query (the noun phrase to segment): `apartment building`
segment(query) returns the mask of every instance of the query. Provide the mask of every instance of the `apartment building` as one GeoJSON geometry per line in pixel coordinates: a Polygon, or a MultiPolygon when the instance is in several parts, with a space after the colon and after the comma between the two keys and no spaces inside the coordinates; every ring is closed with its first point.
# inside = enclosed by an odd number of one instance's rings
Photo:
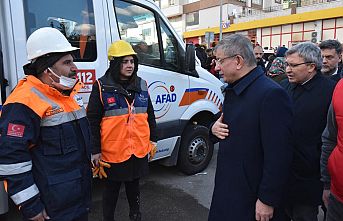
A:
{"type": "Polygon", "coordinates": [[[259,44],[267,48],[271,48],[283,45],[289,47],[300,42],[309,41],[316,43],[328,39],[336,39],[343,42],[343,0],[298,0],[294,1],[286,0],[161,0],[156,2],[167,16],[179,34],[183,37],[186,42],[201,43],[206,43],[219,40],[220,24],[222,27],[222,36],[224,37],[233,33],[240,33],[248,37],[255,44],[259,44]],[[220,21],[220,7],[222,11],[222,21],[220,21]]]}

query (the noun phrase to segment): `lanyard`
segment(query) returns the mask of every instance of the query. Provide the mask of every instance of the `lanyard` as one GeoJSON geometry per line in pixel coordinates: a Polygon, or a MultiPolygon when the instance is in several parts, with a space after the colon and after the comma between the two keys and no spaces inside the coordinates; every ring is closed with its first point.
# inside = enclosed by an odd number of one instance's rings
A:
{"type": "Polygon", "coordinates": [[[128,106],[129,114],[127,121],[127,123],[129,123],[133,122],[136,112],[135,106],[134,105],[135,99],[133,100],[131,104],[130,105],[128,101],[125,97],[125,100],[128,106]]]}

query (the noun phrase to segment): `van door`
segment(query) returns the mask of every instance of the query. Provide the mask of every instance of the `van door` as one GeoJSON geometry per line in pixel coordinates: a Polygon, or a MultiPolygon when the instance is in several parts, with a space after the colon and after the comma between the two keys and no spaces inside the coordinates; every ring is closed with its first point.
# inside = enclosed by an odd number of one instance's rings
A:
{"type": "MultiPolygon", "coordinates": [[[[182,69],[184,58],[184,48],[180,46],[179,42],[172,31],[156,11],[153,4],[148,1],[135,1],[109,0],[108,5],[110,18],[110,22],[113,40],[123,39],[130,43],[137,54],[139,62],[139,76],[146,80],[148,84],[150,96],[154,107],[156,120],[158,125],[158,135],[160,140],[169,139],[170,143],[161,144],[164,141],[159,141],[159,146],[164,148],[158,150],[155,159],[171,154],[177,138],[180,137],[186,122],[181,122],[180,119],[187,106],[178,105],[182,102],[183,94],[189,89],[189,76],[183,73],[182,69]]],[[[188,103],[188,100],[183,101],[188,103]]]]}
{"type": "Polygon", "coordinates": [[[104,73],[108,66],[106,53],[110,37],[109,32],[108,19],[104,19],[104,15],[101,1],[83,0],[61,0],[55,1],[37,0],[33,1],[23,0],[22,5],[14,2],[11,6],[12,10],[19,13],[12,14],[12,19],[19,22],[13,25],[15,38],[16,52],[18,63],[17,69],[22,73],[22,66],[27,62],[25,50],[26,41],[29,35],[34,31],[42,27],[52,27],[61,31],[72,45],[81,49],[74,54],[77,67],[79,68],[78,76],[85,85],[81,92],[84,102],[87,103],[93,84],[98,76],[100,76],[104,73]],[[23,12],[22,16],[17,14],[23,12]],[[20,22],[21,18],[24,21],[20,22]]]}

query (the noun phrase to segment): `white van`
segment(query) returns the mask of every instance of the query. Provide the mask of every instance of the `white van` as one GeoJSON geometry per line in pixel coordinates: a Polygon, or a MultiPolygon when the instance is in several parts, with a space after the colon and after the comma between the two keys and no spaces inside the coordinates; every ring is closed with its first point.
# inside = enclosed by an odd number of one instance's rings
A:
{"type": "Polygon", "coordinates": [[[142,0],[16,0],[0,0],[0,31],[4,68],[4,76],[8,81],[9,85],[6,89],[7,96],[20,79],[24,76],[22,66],[27,63],[26,44],[27,37],[38,28],[49,26],[57,29],[63,33],[72,45],[80,48],[76,55],[76,64],[79,69],[78,76],[85,85],[81,92],[82,100],[87,104],[94,81],[103,75],[108,68],[107,51],[110,44],[116,40],[123,39],[131,43],[138,54],[140,64],[138,74],[148,82],[149,89],[155,112],[158,128],[158,149],[154,159],[165,165],[177,165],[185,174],[192,174],[202,171],[208,164],[212,156],[213,144],[209,142],[207,127],[213,117],[220,109],[223,101],[223,97],[220,88],[223,84],[206,70],[202,69],[195,59],[194,47],[190,44],[186,46],[170,25],[168,21],[153,1],[142,0]],[[140,48],[143,44],[144,49],[140,48]]]}
{"type": "MultiPolygon", "coordinates": [[[[158,149],[154,159],[167,166],[177,165],[185,174],[192,174],[202,171],[208,164],[212,157],[213,149],[213,144],[209,141],[207,128],[213,117],[221,109],[223,98],[220,88],[223,84],[211,74],[200,67],[199,63],[195,59],[194,47],[190,45],[185,45],[182,40],[176,33],[153,1],[142,0],[16,0],[0,0],[0,49],[3,54],[4,71],[0,77],[9,81],[7,87],[5,80],[1,80],[2,94],[4,99],[16,85],[19,79],[24,76],[22,66],[27,63],[26,46],[27,37],[36,29],[47,26],[56,28],[63,33],[73,46],[79,47],[80,51],[76,55],[76,64],[79,69],[78,76],[85,85],[81,92],[84,103],[88,103],[88,98],[95,80],[103,75],[108,67],[107,50],[110,44],[116,40],[123,39],[131,43],[138,54],[140,62],[138,74],[148,82],[149,91],[154,107],[158,130],[158,149]]],[[[0,192],[0,197],[5,195],[0,192]]]]}

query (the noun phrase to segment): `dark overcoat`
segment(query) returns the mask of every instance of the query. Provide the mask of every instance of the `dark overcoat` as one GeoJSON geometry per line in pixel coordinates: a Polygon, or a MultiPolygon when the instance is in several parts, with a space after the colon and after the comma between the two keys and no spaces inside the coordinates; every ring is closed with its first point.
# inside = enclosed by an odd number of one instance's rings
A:
{"type": "Polygon", "coordinates": [[[257,199],[268,205],[276,207],[273,221],[278,219],[278,212],[282,210],[277,208],[280,204],[282,200],[284,191],[284,186],[287,180],[290,167],[292,152],[291,146],[289,142],[292,117],[292,112],[291,101],[285,90],[276,83],[266,77],[260,67],[253,70],[236,84],[226,88],[223,110],[224,121],[229,127],[229,136],[220,141],[219,148],[215,181],[215,185],[209,217],[210,221],[228,220],[251,221],[255,220],[255,206],[257,199]]]}
{"type": "Polygon", "coordinates": [[[294,152],[290,180],[289,179],[287,198],[288,204],[292,204],[296,203],[308,205],[320,205],[322,196],[323,187],[320,178],[320,159],[322,142],[321,137],[323,131],[326,125],[327,115],[328,109],[331,102],[332,94],[336,83],[318,72],[313,78],[303,85],[290,83],[286,80],[280,83],[287,91],[292,98],[294,105],[294,122],[292,128],[292,143],[294,152]]]}

